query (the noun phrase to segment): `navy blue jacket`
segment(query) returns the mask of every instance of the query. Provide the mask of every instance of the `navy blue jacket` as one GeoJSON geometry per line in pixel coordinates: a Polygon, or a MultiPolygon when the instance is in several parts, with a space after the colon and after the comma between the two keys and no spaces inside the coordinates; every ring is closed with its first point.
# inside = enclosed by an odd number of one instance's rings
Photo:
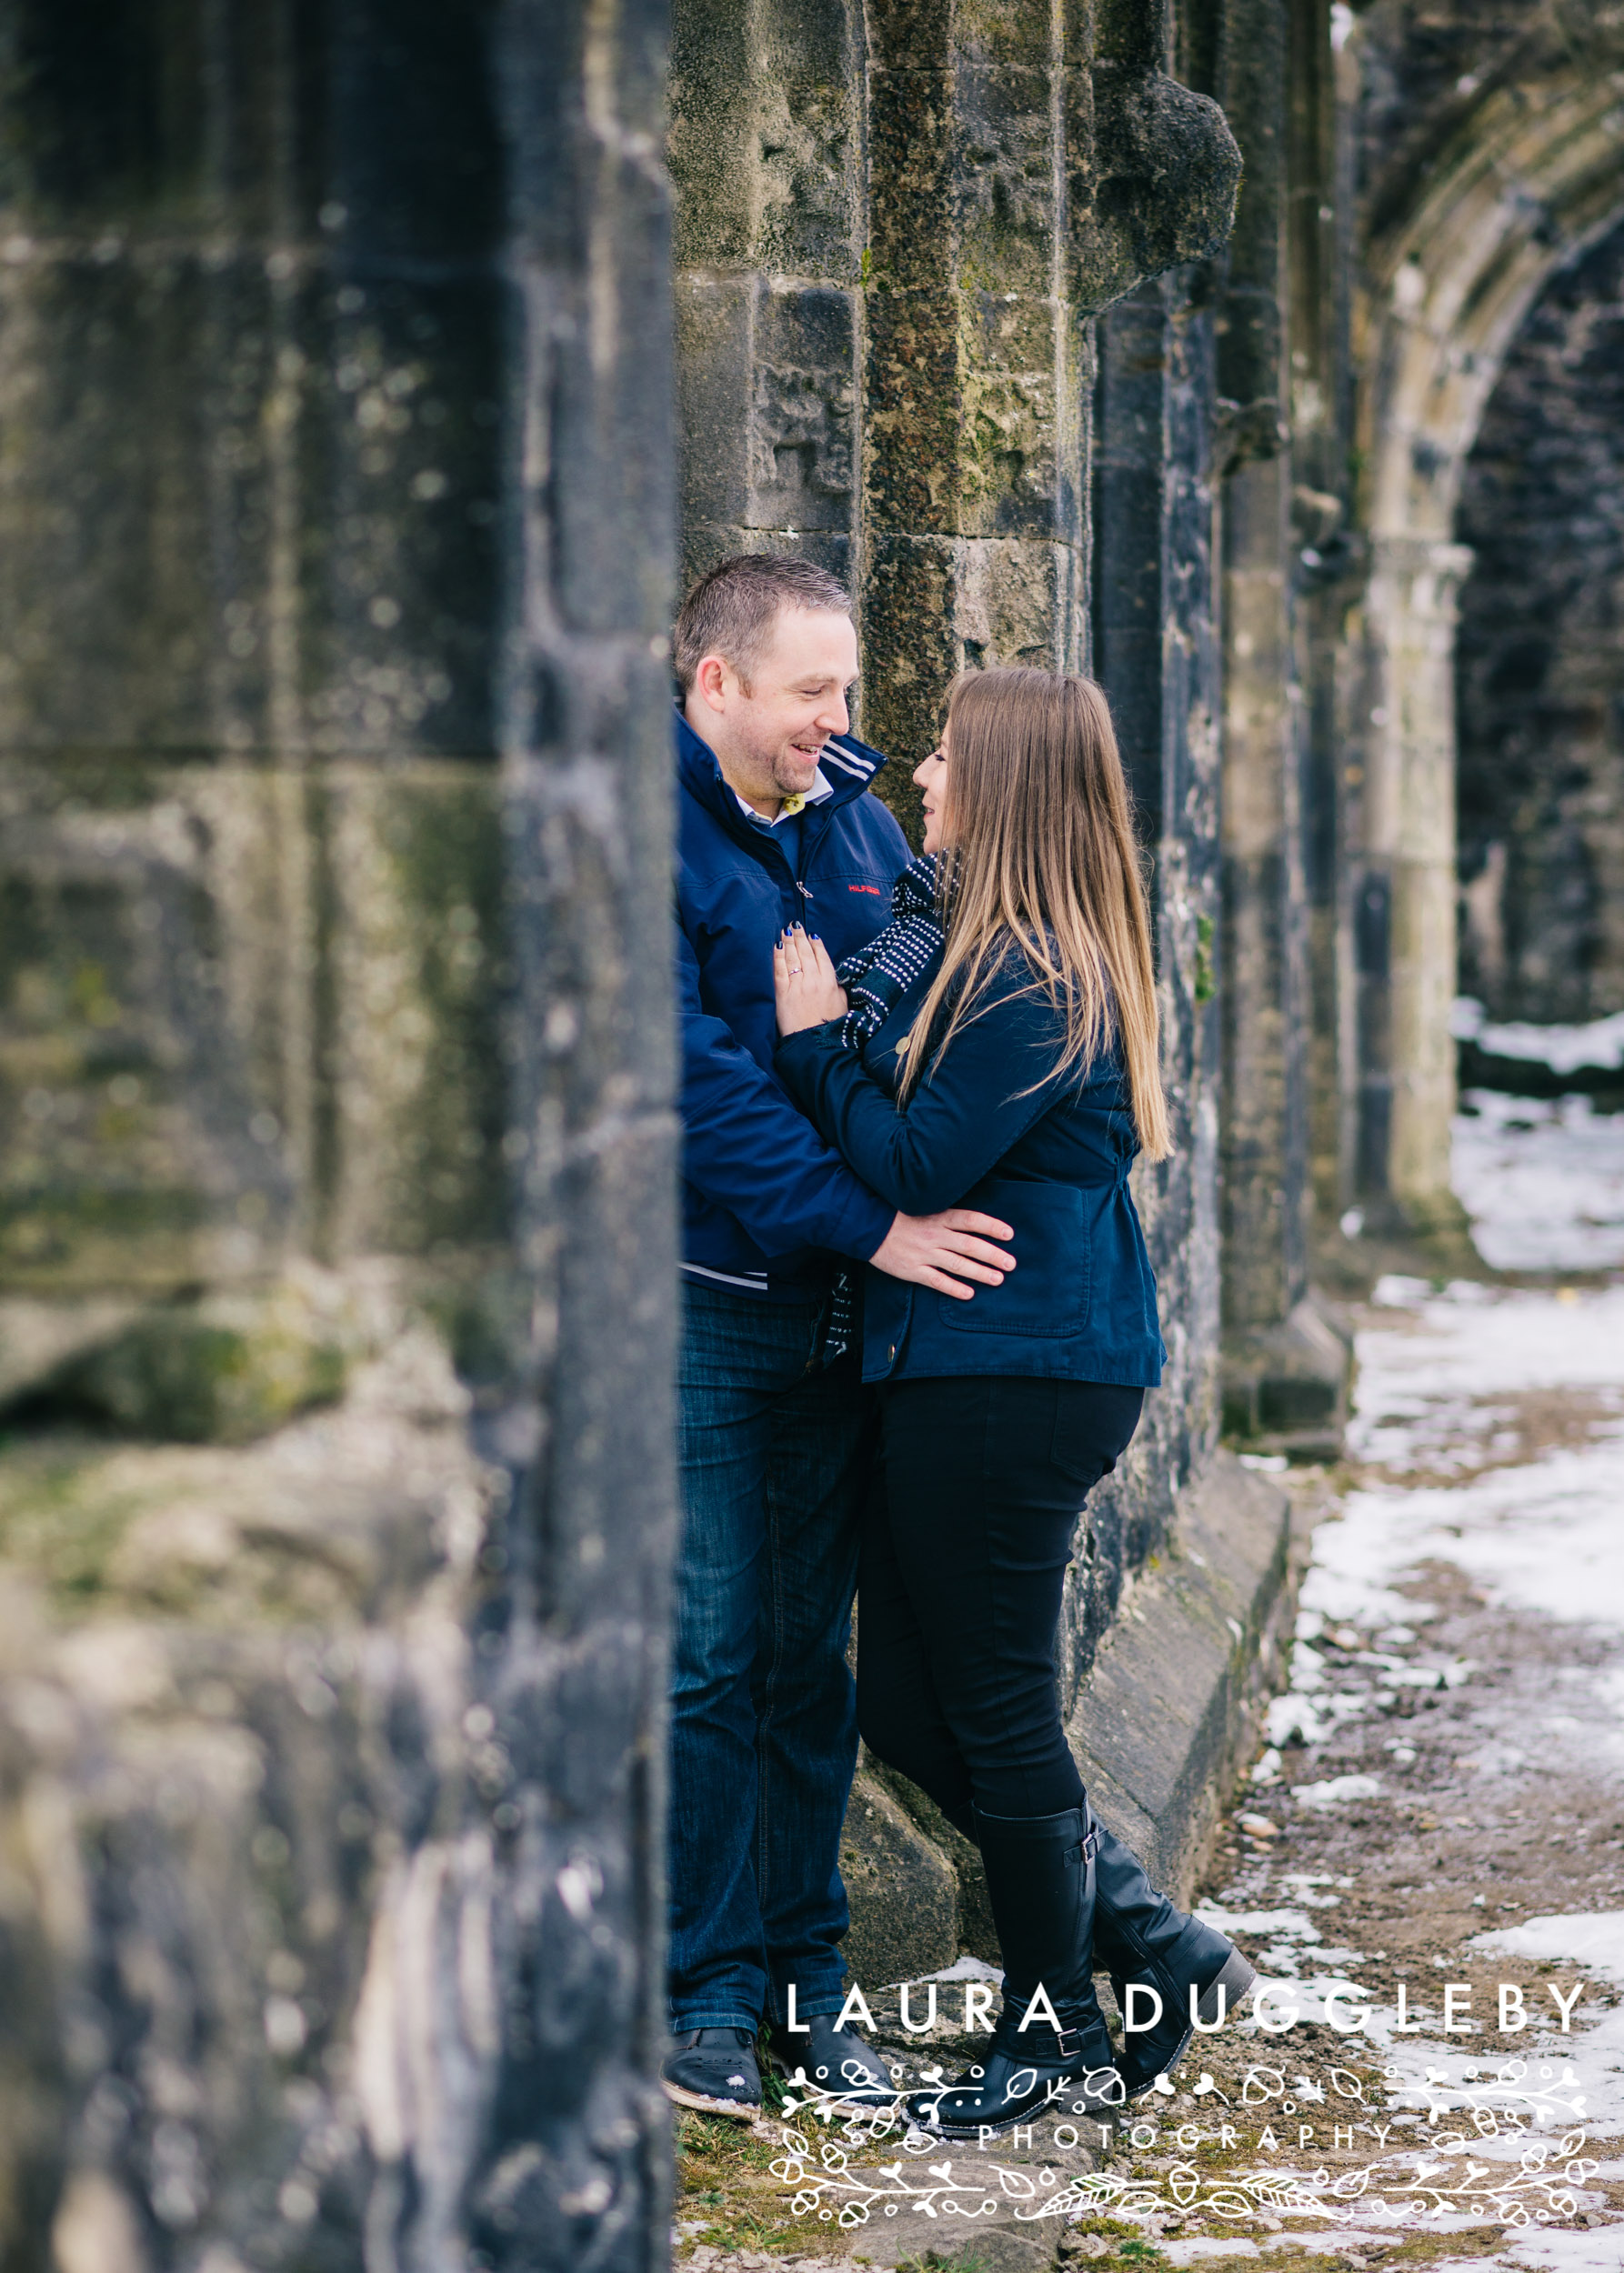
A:
{"type": "Polygon", "coordinates": [[[864,1377],[870,1380],[957,1375],[1038,1375],[1140,1387],[1157,1386],[1166,1355],[1158,1330],[1155,1280],[1127,1179],[1138,1148],[1124,1069],[1114,1044],[1082,1073],[1054,1074],[1064,1040],[1060,1015],[1028,986],[1028,966],[1013,954],[937,1064],[928,1066],[899,1111],[897,1052],[935,973],[919,977],[861,1051],[842,1046],[836,1021],[783,1038],[777,1053],[780,1075],[805,1111],[883,1201],[913,1215],[964,1205],[999,1217],[1012,1227],[1017,1266],[997,1289],[980,1284],[967,1302],[867,1270],[864,1284],[864,1377]]]}
{"type": "Polygon", "coordinates": [[[767,1299],[803,1299],[827,1287],[830,1251],[865,1261],[885,1239],[897,1208],[867,1189],[790,1101],[773,1067],[777,1027],[771,950],[781,929],[797,920],[818,934],[837,962],[873,937],[889,919],[892,885],[911,856],[897,820],[867,788],[885,759],[848,736],[827,744],[820,763],[835,794],[802,812],[796,874],[777,838],[746,818],[711,750],[677,713],[678,789],[677,984],[683,1053],[684,1276],[767,1299]]]}

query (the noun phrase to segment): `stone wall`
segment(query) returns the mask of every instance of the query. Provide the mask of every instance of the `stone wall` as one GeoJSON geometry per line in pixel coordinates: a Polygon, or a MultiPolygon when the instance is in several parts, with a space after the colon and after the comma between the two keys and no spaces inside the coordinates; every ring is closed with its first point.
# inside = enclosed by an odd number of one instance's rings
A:
{"type": "Polygon", "coordinates": [[[1624,230],[1616,229],[1549,283],[1508,357],[1466,467],[1457,529],[1476,560],[1462,590],[1457,662],[1463,990],[1484,1000],[1497,1018],[1584,1022],[1624,1010],[1624,230]]]}
{"type": "Polygon", "coordinates": [[[654,5],[378,9],[368,0],[97,11],[96,24],[28,0],[5,16],[0,215],[0,1370],[11,1430],[0,1485],[0,2235],[10,2263],[85,2273],[190,2266],[647,2266],[663,2245],[667,2111],[652,2076],[662,2008],[660,1839],[673,1294],[665,635],[671,606],[672,475],[663,18],[654,5]]]}

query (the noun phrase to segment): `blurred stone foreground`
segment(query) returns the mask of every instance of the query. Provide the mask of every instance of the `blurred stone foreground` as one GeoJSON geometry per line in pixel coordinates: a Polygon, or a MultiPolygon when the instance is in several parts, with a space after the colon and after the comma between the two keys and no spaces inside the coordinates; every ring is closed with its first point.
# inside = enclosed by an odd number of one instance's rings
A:
{"type": "MultiPolygon", "coordinates": [[[[1552,267],[1623,204],[1608,11],[1555,5],[1529,27],[1379,0],[1358,27],[1320,0],[1101,0],[1098,7],[756,5],[648,0],[13,2],[0,13],[0,2264],[5,2273],[653,2268],[667,2248],[661,1836],[675,1288],[667,636],[678,580],[730,548],[799,549],[852,576],[864,648],[863,732],[910,765],[957,667],[1014,658],[1094,667],[1112,693],[1153,873],[1178,1158],[1141,1181],[1173,1362],[1133,1455],[1082,1524],[1061,1647],[1067,1710],[1100,1810],[1186,1886],[1275,1674],[1296,1564],[1284,1496],[1217,1448],[1219,1419],[1264,1451],[1334,1449],[1346,1404],[1346,1338],[1310,1286],[1310,1219],[1360,1207],[1385,1237],[1460,1236],[1448,1185],[1453,895],[1449,497],[1500,354],[1552,267]],[[1499,198],[1512,160],[1539,194],[1499,198]]],[[[847,1824],[854,1971],[881,1984],[990,1949],[975,1857],[908,1788],[864,1773],[847,1824]]]]}
{"type": "Polygon", "coordinates": [[[0,1479],[0,2241],[7,2265],[74,2272],[647,2262],[666,2190],[666,2108],[652,2078],[661,1961],[658,1841],[674,1269],[665,646],[673,561],[662,25],[652,12],[245,5],[7,10],[0,137],[0,777],[5,866],[0,1020],[0,1383],[13,1410],[0,1479]]]}

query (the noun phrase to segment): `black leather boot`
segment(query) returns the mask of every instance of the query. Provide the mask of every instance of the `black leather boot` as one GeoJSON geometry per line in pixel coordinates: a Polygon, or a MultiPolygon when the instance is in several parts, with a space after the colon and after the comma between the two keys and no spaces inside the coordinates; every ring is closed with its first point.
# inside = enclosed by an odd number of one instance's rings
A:
{"type": "Polygon", "coordinates": [[[774,2046],[790,2071],[803,2066],[809,2079],[823,2090],[837,2093],[843,2102],[859,2106],[893,2106],[900,2093],[881,2057],[852,2028],[837,2028],[837,2015],[814,2016],[807,2022],[807,2034],[805,2038],[785,2037],[774,2046]]]}
{"type": "Polygon", "coordinates": [[[1183,1912],[1154,1887],[1134,1853],[1096,1820],[1095,1958],[1109,1975],[1126,2025],[1128,1988],[1137,1982],[1155,1990],[1162,2002],[1159,2017],[1149,2029],[1124,2034],[1120,2071],[1128,2098],[1138,2095],[1177,2063],[1190,2041],[1196,2014],[1207,2025],[1235,2015],[1256,1978],[1256,1972],[1225,1936],[1198,1918],[1183,1912]]]}
{"type": "Polygon", "coordinates": [[[1109,2037],[1093,1987],[1094,1847],[1087,1809],[1080,1807],[1044,1818],[1017,1819],[975,1814],[990,1902],[1006,1962],[1003,2010],[985,2060],[952,2085],[917,2092],[907,2102],[907,2113],[920,2127],[946,2137],[977,2138],[1050,2111],[1062,2118],[1098,2118],[1125,2098],[1109,2037]],[[1039,1988],[1048,1998],[1057,2026],[1042,2016],[1039,1988]]]}

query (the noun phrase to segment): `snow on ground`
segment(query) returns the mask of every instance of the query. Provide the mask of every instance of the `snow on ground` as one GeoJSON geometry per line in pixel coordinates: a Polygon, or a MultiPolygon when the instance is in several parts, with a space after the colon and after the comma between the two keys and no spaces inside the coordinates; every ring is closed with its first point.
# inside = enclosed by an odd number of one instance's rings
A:
{"type": "MultiPolygon", "coordinates": [[[[1428,1563],[1449,1562],[1466,1573],[1491,1606],[1581,1627],[1606,1646],[1602,1664],[1576,1665],[1519,1742],[1494,1741],[1460,1759],[1467,1775],[1492,1778],[1574,1748],[1624,1778],[1624,1286],[1541,1292],[1460,1282],[1435,1294],[1422,1282],[1388,1279],[1376,1290],[1382,1318],[1358,1336],[1358,1386],[1349,1447],[1373,1478],[1319,1527],[1305,1587],[1291,1690],[1272,1707],[1269,1735],[1278,1744],[1296,1728],[1312,1742],[1409,1677],[1447,1686],[1471,1678],[1472,1667],[1425,1652],[1406,1661],[1376,1647],[1363,1657],[1374,1677],[1365,1695],[1327,1697],[1316,1641],[1340,1622],[1412,1644],[1431,1607],[1397,1590],[1428,1563]],[[1579,1399],[1585,1440],[1530,1447],[1516,1427],[1520,1404],[1555,1395],[1579,1399]]],[[[1624,2129],[1624,1913],[1544,1918],[1473,1940],[1474,1948],[1586,1965],[1608,1984],[1608,2008],[1577,2039],[1529,2042],[1548,2060],[1583,2054],[1586,2120],[1609,2136],[1624,2129]]],[[[1440,2040],[1398,2037],[1393,2009],[1376,2008],[1364,2029],[1416,2088],[1429,2076],[1457,2088],[1483,2063],[1440,2040]]],[[[1293,1985],[1305,2015],[1339,1984],[1324,1970],[1319,1924],[1282,1918],[1267,1958],[1289,1961],[1294,1939],[1317,1970],[1293,1985]]],[[[1342,1776],[1298,1787],[1296,1797],[1325,1807],[1376,1779],[1342,1776]]],[[[1611,1128],[1624,1187],[1624,1119],[1611,1128]]]]}
{"type": "Polygon", "coordinates": [[[1620,2257],[1619,2228],[1611,2226],[1589,2231],[1563,2229],[1526,2233],[1507,2240],[1492,2258],[1450,2258],[1449,2273],[1619,2273],[1624,2258],[1620,2257]]]}
{"type": "Polygon", "coordinates": [[[1468,1093],[1455,1125],[1452,1169],[1455,1190],[1473,1221],[1473,1238],[1485,1262],[1494,1269],[1601,1271],[1624,1266],[1624,1154],[1619,1115],[1599,1114],[1583,1095],[1540,1102],[1476,1089],[1468,1093]]]}
{"type": "Polygon", "coordinates": [[[1624,1069],[1624,1012],[1585,1024],[1568,1026],[1539,1026],[1518,1022],[1497,1024],[1489,1021],[1483,1005],[1472,997],[1458,997],[1453,1006],[1450,1029],[1458,1039],[1475,1041],[1485,1053],[1545,1066],[1559,1075],[1572,1075],[1583,1068],[1624,1069]]]}
{"type": "MultiPolygon", "coordinates": [[[[1479,1251],[1494,1267],[1596,1275],[1588,1285],[1532,1288],[1389,1278],[1380,1283],[1358,1339],[1357,1405],[1348,1445],[1359,1484],[1317,1531],[1288,1693],[1273,1701],[1253,1807],[1281,1802],[1301,1838],[1312,1817],[1332,1823],[1349,1808],[1404,1809],[1424,1804],[1493,1819],[1509,1780],[1570,1778],[1605,1807],[1624,1797],[1624,1282],[1604,1277],[1624,1265],[1624,1115],[1597,1115],[1585,1099],[1543,1104],[1480,1093],[1457,1125],[1456,1179],[1479,1251]],[[1571,1633],[1529,1705],[1497,1707],[1483,1667],[1429,1638],[1447,1629],[1439,1604],[1461,1601],[1461,1577],[1498,1632],[1571,1633]],[[1445,1789],[1403,1787],[1427,1754],[1402,1700],[1462,1688],[1461,1741],[1445,1789]],[[1300,1781],[1287,1781],[1279,1747],[1299,1739],[1330,1756],[1300,1781]],[[1392,1776],[1340,1772],[1351,1748],[1392,1762],[1392,1776]],[[1384,1716],[1394,1733],[1372,1744],[1384,1716]]],[[[1335,1908],[1356,1881],[1328,1870],[1268,1876],[1259,1853],[1239,1889],[1202,1912],[1242,1937],[1282,2008],[1346,2028],[1350,2058],[1379,2053],[1396,2119],[1422,2126],[1404,2155],[1381,2158],[1395,2173],[1470,2110],[1521,2102],[1537,2136],[1583,2127],[1589,2157],[1616,2155],[1624,2129],[1624,1910],[1556,1909],[1468,1938],[1452,1965],[1464,1978],[1473,1959],[1502,1960],[1509,1978],[1542,1966],[1588,1977],[1568,2034],[1531,1985],[1526,2033],[1500,2038],[1489,2024],[1469,2043],[1443,2033],[1438,1983],[1409,1975],[1408,2015],[1358,1986],[1374,1958],[1343,1946],[1335,1908]]],[[[1624,2230],[1615,2220],[1584,2229],[1509,2231],[1491,2257],[1449,2261],[1459,2273],[1622,2273],[1624,2230]]],[[[1516,2163],[1529,2145],[1528,2128],[1472,2141],[1483,2165],[1516,2163]]],[[[1600,1036],[1558,1038],[1576,1048],[1624,1046],[1624,1019],[1600,1036]]],[[[1484,1046],[1552,1059],[1514,1036],[1483,1034],[1484,1046]]],[[[1197,2264],[1204,2252],[1192,2238],[1161,2241],[1173,2262],[1197,2264]]],[[[1358,2233],[1381,2224],[1374,2200],[1355,2219],[1358,2233]]],[[[1235,2254],[1268,2257],[1274,2243],[1263,2238],[1235,2254]]],[[[1600,2193],[1584,2193],[1591,2216],[1607,2216],[1600,2193]]]]}

